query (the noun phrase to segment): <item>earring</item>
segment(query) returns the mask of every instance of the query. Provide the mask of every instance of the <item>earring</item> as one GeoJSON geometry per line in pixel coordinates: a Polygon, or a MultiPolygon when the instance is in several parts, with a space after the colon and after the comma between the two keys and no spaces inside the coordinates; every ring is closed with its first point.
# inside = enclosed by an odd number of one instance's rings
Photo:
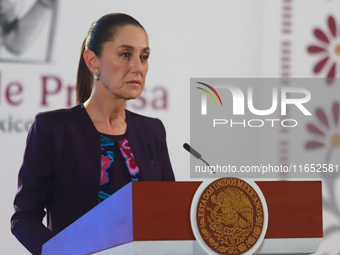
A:
{"type": "Polygon", "coordinates": [[[98,71],[99,70],[95,71],[94,75],[94,79],[99,80],[100,75],[98,71]]]}

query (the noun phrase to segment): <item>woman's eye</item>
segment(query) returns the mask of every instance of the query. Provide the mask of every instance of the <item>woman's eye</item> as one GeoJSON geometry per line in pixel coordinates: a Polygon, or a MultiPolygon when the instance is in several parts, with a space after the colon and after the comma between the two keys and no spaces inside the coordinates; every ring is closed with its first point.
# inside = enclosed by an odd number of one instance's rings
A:
{"type": "Polygon", "coordinates": [[[149,57],[148,55],[144,55],[142,56],[141,57],[142,62],[143,61],[147,61],[149,57]]]}
{"type": "Polygon", "coordinates": [[[131,56],[132,55],[128,52],[126,52],[121,55],[125,58],[130,58],[131,56]]]}

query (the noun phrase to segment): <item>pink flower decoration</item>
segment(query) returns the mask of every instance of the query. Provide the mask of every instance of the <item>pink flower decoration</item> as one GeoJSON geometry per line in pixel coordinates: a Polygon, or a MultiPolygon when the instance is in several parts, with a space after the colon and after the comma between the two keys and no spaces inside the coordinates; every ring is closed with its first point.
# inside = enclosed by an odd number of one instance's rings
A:
{"type": "Polygon", "coordinates": [[[335,20],[333,16],[328,16],[328,26],[329,32],[325,32],[320,29],[316,28],[314,31],[314,35],[318,41],[318,45],[310,45],[308,48],[308,52],[311,54],[316,54],[320,55],[320,59],[315,65],[313,71],[315,74],[319,74],[326,66],[328,66],[327,75],[327,83],[332,84],[336,75],[337,65],[337,61],[336,57],[340,56],[340,41],[336,38],[340,36],[337,33],[337,28],[335,20]]]}
{"type": "MultiPolygon", "coordinates": [[[[319,107],[316,111],[316,115],[318,119],[321,123],[320,123],[323,127],[312,124],[308,124],[307,127],[308,131],[317,137],[323,138],[324,139],[326,138],[326,134],[321,130],[325,128],[329,130],[331,125],[324,110],[320,108],[319,107]]],[[[335,102],[332,106],[332,112],[333,122],[334,126],[338,126],[339,118],[339,111],[340,107],[338,102],[335,102]]],[[[321,142],[313,140],[307,142],[305,146],[306,146],[307,149],[313,149],[326,146],[325,145],[326,140],[325,142],[321,142]]],[[[338,134],[334,134],[331,138],[331,145],[332,147],[336,147],[340,146],[340,135],[338,134]]]]}

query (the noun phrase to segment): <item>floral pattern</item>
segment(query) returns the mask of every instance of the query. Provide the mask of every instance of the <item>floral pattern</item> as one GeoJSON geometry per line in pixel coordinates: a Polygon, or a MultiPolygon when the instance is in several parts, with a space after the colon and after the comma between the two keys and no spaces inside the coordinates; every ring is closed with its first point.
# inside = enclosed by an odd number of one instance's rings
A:
{"type": "Polygon", "coordinates": [[[118,143],[122,154],[126,161],[126,165],[131,175],[134,176],[139,173],[139,169],[137,165],[134,157],[127,139],[125,136],[124,139],[120,140],[118,143]]]}
{"type": "Polygon", "coordinates": [[[327,21],[328,25],[328,30],[323,30],[318,28],[314,29],[314,35],[317,39],[317,43],[313,44],[308,47],[308,52],[311,54],[315,54],[319,56],[319,60],[317,62],[314,66],[313,71],[316,74],[318,74],[325,70],[328,84],[332,84],[337,75],[336,76],[337,69],[337,65],[340,60],[340,43],[339,28],[336,23],[334,16],[329,16],[327,21]]]}
{"type": "Polygon", "coordinates": [[[332,106],[332,119],[327,118],[327,116],[324,110],[320,108],[316,109],[316,112],[315,112],[319,122],[319,125],[312,124],[308,124],[307,127],[308,131],[315,137],[311,140],[306,143],[306,149],[315,149],[321,147],[329,146],[331,148],[336,148],[340,146],[340,131],[336,130],[339,123],[339,103],[335,102],[332,106]],[[328,131],[335,129],[332,133],[328,131]]]}
{"type": "Polygon", "coordinates": [[[101,165],[100,186],[100,190],[98,196],[98,201],[99,203],[108,198],[113,193],[112,188],[114,187],[110,183],[110,178],[114,178],[109,176],[114,173],[113,171],[115,166],[113,165],[115,158],[114,151],[120,150],[124,159],[125,159],[125,164],[131,176],[131,181],[139,181],[139,169],[137,165],[132,152],[128,141],[126,136],[122,139],[117,142],[116,145],[114,141],[103,135],[101,135],[101,165]],[[119,150],[113,148],[118,145],[119,150]]]}

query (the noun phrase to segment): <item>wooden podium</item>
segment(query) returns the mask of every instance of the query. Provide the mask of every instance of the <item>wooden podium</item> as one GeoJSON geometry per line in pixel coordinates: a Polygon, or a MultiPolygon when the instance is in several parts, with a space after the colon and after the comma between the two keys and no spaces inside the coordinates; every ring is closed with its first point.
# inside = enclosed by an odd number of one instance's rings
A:
{"type": "MultiPolygon", "coordinates": [[[[62,254],[77,255],[94,254],[98,255],[161,254],[207,254],[195,240],[190,223],[190,210],[192,199],[201,182],[134,182],[128,184],[109,198],[97,206],[43,245],[42,255],[58,255],[62,254]]],[[[255,183],[260,187],[268,205],[269,219],[267,233],[262,244],[255,254],[310,254],[316,252],[321,242],[323,236],[322,213],[322,181],[259,181],[255,183]]]]}

